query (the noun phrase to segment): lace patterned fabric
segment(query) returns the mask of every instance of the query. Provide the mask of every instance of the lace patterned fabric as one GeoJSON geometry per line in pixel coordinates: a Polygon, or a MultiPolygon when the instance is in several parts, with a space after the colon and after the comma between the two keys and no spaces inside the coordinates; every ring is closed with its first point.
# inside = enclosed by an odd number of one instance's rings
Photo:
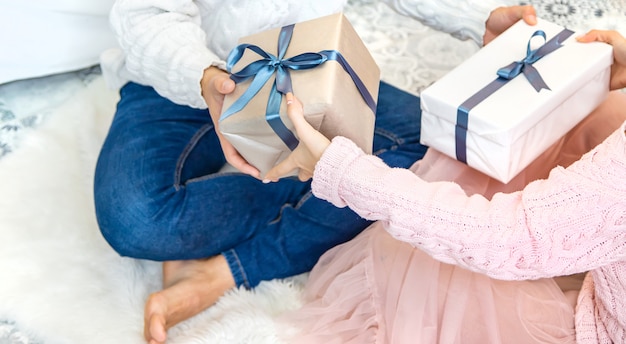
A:
{"type": "MultiPolygon", "coordinates": [[[[476,52],[479,48],[473,41],[461,41],[445,33],[434,30],[410,18],[398,15],[386,5],[375,0],[350,0],[346,14],[355,27],[381,67],[382,78],[392,84],[408,91],[418,94],[429,85],[476,52]]],[[[615,29],[626,35],[626,7],[622,0],[548,0],[508,1],[503,1],[512,4],[533,4],[539,17],[582,33],[592,29],[615,29]]]]}
{"type": "Polygon", "coordinates": [[[0,159],[19,147],[19,140],[30,130],[36,129],[38,125],[44,121],[46,116],[78,90],[84,87],[101,72],[98,66],[77,71],[40,78],[16,81],[0,85],[0,159]]]}
{"type": "Polygon", "coordinates": [[[19,330],[14,323],[2,320],[0,320],[0,344],[41,344],[42,342],[33,339],[28,336],[24,333],[19,330]]]}

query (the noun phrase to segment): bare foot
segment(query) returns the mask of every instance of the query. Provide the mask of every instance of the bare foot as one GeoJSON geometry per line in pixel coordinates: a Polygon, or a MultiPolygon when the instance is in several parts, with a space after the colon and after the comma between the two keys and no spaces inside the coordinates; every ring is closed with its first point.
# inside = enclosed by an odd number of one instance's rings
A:
{"type": "Polygon", "coordinates": [[[235,283],[227,263],[222,254],[205,260],[171,261],[163,263],[163,279],[164,289],[150,295],[146,303],[144,313],[144,336],[149,344],[160,344],[165,343],[167,336],[167,330],[173,326],[199,313],[212,305],[228,290],[234,287],[235,283]]]}

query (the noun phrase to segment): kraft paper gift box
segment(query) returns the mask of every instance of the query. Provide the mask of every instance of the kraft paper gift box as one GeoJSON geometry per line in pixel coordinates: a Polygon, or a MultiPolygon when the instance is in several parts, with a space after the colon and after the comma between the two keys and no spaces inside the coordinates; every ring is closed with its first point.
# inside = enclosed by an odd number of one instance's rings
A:
{"type": "Polygon", "coordinates": [[[508,182],[548,148],[584,118],[605,99],[609,91],[610,67],[612,63],[612,47],[603,43],[579,43],[574,38],[582,33],[575,33],[553,23],[540,19],[537,25],[530,26],[520,21],[421,93],[422,118],[421,129],[421,142],[486,174],[504,183],[508,182]],[[523,72],[509,80],[507,73],[520,67],[523,72]],[[541,56],[547,51],[548,53],[535,62],[533,56],[541,56]],[[503,67],[510,67],[502,70],[502,77],[497,72],[503,67]],[[540,77],[533,73],[533,66],[540,77]],[[525,60],[529,63],[516,63],[525,60]]]}
{"type": "Polygon", "coordinates": [[[289,83],[284,83],[284,70],[289,74],[294,95],[303,103],[306,120],[315,128],[329,138],[339,135],[350,138],[367,153],[372,151],[376,104],[380,78],[380,70],[361,39],[343,14],[339,13],[240,38],[239,46],[232,51],[227,61],[229,70],[237,84],[236,90],[225,98],[222,115],[219,122],[220,131],[248,162],[260,170],[262,176],[270,169],[288,156],[298,143],[295,131],[286,113],[286,101],[281,92],[289,91],[289,83]],[[282,66],[297,65],[307,65],[302,69],[292,68],[274,69],[279,60],[283,60],[282,66]],[[248,68],[258,68],[250,73],[248,68]]]}

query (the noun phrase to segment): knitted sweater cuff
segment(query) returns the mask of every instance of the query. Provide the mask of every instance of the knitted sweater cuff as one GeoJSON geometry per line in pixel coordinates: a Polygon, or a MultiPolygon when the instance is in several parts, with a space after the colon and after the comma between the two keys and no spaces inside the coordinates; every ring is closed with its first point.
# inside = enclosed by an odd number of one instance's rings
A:
{"type": "Polygon", "coordinates": [[[349,167],[358,157],[364,155],[364,152],[355,144],[347,138],[338,136],[334,138],[315,167],[312,184],[312,192],[316,197],[327,200],[337,207],[343,207],[347,206],[346,202],[342,199],[339,193],[339,188],[342,178],[349,167]]]}

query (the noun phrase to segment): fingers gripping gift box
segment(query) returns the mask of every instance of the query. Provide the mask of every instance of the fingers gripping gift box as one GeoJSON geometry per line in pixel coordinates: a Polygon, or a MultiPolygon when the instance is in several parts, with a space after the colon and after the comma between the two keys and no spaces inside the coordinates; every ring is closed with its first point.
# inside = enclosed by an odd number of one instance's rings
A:
{"type": "Polygon", "coordinates": [[[249,163],[259,169],[262,175],[289,155],[298,143],[295,132],[286,112],[286,102],[283,95],[290,91],[303,103],[306,120],[315,128],[329,138],[339,135],[350,138],[367,153],[372,151],[376,104],[380,77],[380,70],[356,32],[342,13],[323,17],[244,37],[228,58],[227,63],[232,79],[237,82],[236,90],[225,98],[218,129],[249,163]]]}
{"type": "Polygon", "coordinates": [[[421,94],[422,113],[421,142],[482,172],[504,183],[508,182],[536,158],[584,118],[605,99],[609,91],[610,67],[612,63],[612,47],[603,43],[580,43],[575,40],[576,33],[549,22],[540,19],[534,27],[520,21],[481,49],[473,56],[426,89],[421,94]]]}

